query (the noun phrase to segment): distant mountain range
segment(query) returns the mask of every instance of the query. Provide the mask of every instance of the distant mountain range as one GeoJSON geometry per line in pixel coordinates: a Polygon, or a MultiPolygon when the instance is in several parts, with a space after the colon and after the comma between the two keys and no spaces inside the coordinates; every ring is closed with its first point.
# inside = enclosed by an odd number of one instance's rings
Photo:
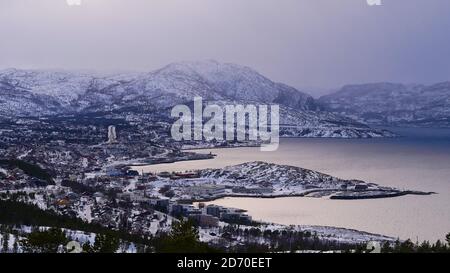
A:
{"type": "Polygon", "coordinates": [[[444,82],[431,85],[409,85],[389,83],[380,83],[356,85],[349,85],[334,93],[329,95],[323,96],[318,100],[318,104],[325,110],[370,124],[398,126],[450,127],[450,82],[444,82]]]}
{"type": "Polygon", "coordinates": [[[329,111],[322,111],[314,98],[287,85],[274,82],[248,67],[212,61],[202,62],[183,62],[170,64],[158,70],[147,73],[130,73],[111,75],[102,75],[80,72],[8,69],[0,71],[0,115],[10,118],[105,112],[147,111],[152,109],[160,114],[170,114],[170,108],[177,104],[191,102],[195,96],[202,96],[204,101],[217,101],[239,103],[269,104],[273,103],[281,105],[281,123],[286,126],[282,133],[286,136],[325,137],[369,137],[392,136],[389,132],[372,129],[362,123],[329,111]]]}
{"type": "Polygon", "coordinates": [[[286,85],[273,82],[249,68],[232,64],[223,64],[213,61],[205,62],[190,62],[174,63],[149,73],[138,73],[101,76],[73,72],[55,71],[23,70],[12,69],[0,71],[0,96],[2,106],[0,110],[5,114],[24,115],[43,115],[64,112],[105,109],[119,107],[137,102],[155,105],[159,107],[166,107],[192,100],[196,96],[201,96],[205,100],[228,100],[267,103],[278,103],[299,110],[314,110],[316,106],[314,99],[310,96],[286,85]]]}

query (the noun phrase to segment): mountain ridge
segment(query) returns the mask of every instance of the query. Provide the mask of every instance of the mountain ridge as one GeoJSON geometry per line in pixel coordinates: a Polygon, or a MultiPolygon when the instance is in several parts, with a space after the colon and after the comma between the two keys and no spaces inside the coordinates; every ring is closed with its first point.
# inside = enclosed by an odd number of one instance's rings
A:
{"type": "Polygon", "coordinates": [[[255,101],[267,103],[278,103],[293,107],[309,110],[315,108],[314,101],[311,96],[301,92],[294,88],[286,85],[274,82],[248,67],[213,61],[206,62],[187,62],[173,63],[154,71],[143,73],[132,73],[100,76],[82,72],[74,72],[54,70],[38,70],[8,69],[0,71],[0,98],[4,104],[8,101],[5,97],[5,90],[31,92],[27,95],[42,96],[49,96],[58,101],[62,108],[67,108],[61,110],[71,111],[82,110],[90,98],[106,99],[105,103],[111,102],[108,98],[122,95],[124,100],[130,100],[145,95],[149,100],[161,96],[172,96],[188,102],[195,96],[200,96],[207,100],[216,100],[223,99],[234,100],[255,101]],[[288,95],[291,99],[287,100],[288,95]]]}
{"type": "Polygon", "coordinates": [[[170,108],[178,104],[185,104],[192,101],[194,97],[202,97],[204,101],[226,101],[241,104],[279,104],[282,109],[282,119],[289,128],[283,131],[286,136],[323,137],[378,137],[386,134],[381,131],[374,130],[359,122],[328,112],[320,111],[316,102],[311,96],[285,84],[274,82],[249,67],[214,61],[188,62],[172,63],[154,71],[143,73],[126,73],[110,75],[99,75],[82,72],[32,70],[20,70],[14,69],[0,71],[0,114],[6,117],[33,117],[100,112],[116,112],[133,110],[142,113],[156,112],[170,118],[170,108]]]}
{"type": "Polygon", "coordinates": [[[317,101],[324,110],[329,111],[355,119],[361,122],[378,125],[413,126],[450,127],[450,81],[428,85],[419,84],[383,83],[374,83],[345,86],[338,91],[334,93],[320,97],[317,101]]]}

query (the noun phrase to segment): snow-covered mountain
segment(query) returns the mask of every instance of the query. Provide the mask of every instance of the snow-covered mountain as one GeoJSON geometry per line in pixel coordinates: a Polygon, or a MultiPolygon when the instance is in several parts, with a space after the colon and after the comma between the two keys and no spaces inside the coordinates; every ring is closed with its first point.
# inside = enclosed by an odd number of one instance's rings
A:
{"type": "Polygon", "coordinates": [[[76,103],[93,90],[100,92],[104,89],[120,84],[119,80],[113,77],[100,77],[84,73],[63,71],[41,70],[29,70],[7,69],[0,72],[0,114],[7,116],[36,116],[56,114],[59,113],[72,112],[77,110],[76,103]]]}
{"type": "Polygon", "coordinates": [[[316,101],[310,96],[284,84],[274,82],[248,67],[232,64],[212,61],[186,62],[174,63],[152,72],[109,75],[102,75],[84,72],[24,70],[12,69],[0,71],[0,115],[8,117],[33,116],[94,112],[125,111],[147,111],[151,109],[161,115],[170,115],[170,107],[177,104],[190,102],[199,95],[205,101],[216,101],[241,103],[266,104],[275,103],[280,105],[282,110],[281,123],[296,128],[283,131],[288,136],[307,136],[366,137],[383,136],[384,132],[373,130],[362,124],[329,112],[318,111],[316,101]]]}
{"type": "Polygon", "coordinates": [[[154,105],[161,108],[192,100],[196,96],[200,96],[207,100],[229,100],[252,101],[262,103],[279,103],[296,109],[311,110],[315,108],[314,100],[308,95],[286,85],[273,82],[250,68],[233,64],[224,64],[213,61],[203,62],[184,62],[170,64],[158,70],[147,73],[137,73],[126,75],[98,76],[85,73],[75,73],[63,71],[44,71],[11,69],[0,71],[0,102],[2,106],[0,110],[3,114],[16,115],[40,115],[60,112],[81,111],[87,109],[94,110],[104,110],[109,107],[118,107],[144,103],[154,105]],[[24,101],[26,107],[21,107],[21,97],[24,101]]]}
{"type": "Polygon", "coordinates": [[[190,101],[199,96],[206,100],[221,100],[266,103],[277,103],[301,110],[311,110],[317,108],[311,96],[283,84],[273,82],[250,68],[233,64],[224,64],[213,61],[203,62],[184,62],[170,64],[158,70],[149,73],[139,74],[131,81],[114,84],[100,92],[96,90],[91,90],[80,100],[82,105],[89,105],[89,102],[101,100],[115,104],[146,103],[160,108],[169,107],[173,105],[190,101]]]}
{"type": "Polygon", "coordinates": [[[327,110],[350,117],[369,124],[429,126],[450,126],[450,82],[444,82],[432,85],[409,85],[389,83],[381,83],[357,85],[349,85],[344,87],[336,93],[324,96],[319,99],[319,103],[327,110]]]}
{"type": "MultiPolygon", "coordinates": [[[[280,118],[279,122],[280,126],[280,136],[285,138],[292,137],[316,137],[339,138],[364,138],[387,137],[395,137],[396,135],[389,131],[381,129],[375,129],[353,119],[330,112],[318,110],[304,110],[292,108],[284,105],[280,105],[280,118]]],[[[204,103],[206,105],[214,104],[220,106],[223,112],[226,113],[226,105],[244,104],[242,101],[232,101],[224,100],[216,101],[212,100],[204,103]]],[[[260,103],[250,102],[258,107],[260,103]]],[[[224,123],[226,121],[224,116],[224,123]]]]}
{"type": "Polygon", "coordinates": [[[205,62],[186,62],[168,65],[156,73],[172,76],[179,73],[183,74],[188,71],[193,77],[197,76],[204,80],[221,96],[230,100],[253,101],[263,103],[277,103],[297,109],[306,110],[314,110],[316,107],[314,100],[311,96],[301,92],[294,88],[280,83],[276,83],[263,76],[251,68],[227,63],[223,64],[215,61],[209,61],[205,62]]]}

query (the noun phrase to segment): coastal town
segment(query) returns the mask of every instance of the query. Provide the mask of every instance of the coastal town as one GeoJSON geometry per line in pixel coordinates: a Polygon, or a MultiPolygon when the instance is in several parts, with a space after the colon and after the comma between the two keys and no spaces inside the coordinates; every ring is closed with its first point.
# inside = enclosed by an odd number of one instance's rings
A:
{"type": "MultiPolygon", "coordinates": [[[[450,35],[450,1],[377,0],[213,1],[38,0],[0,0],[0,127],[0,255],[3,268],[41,267],[59,270],[108,269],[127,271],[163,269],[173,272],[279,272],[307,268],[361,270],[354,257],[366,266],[383,264],[378,253],[450,253],[450,35]]],[[[408,265],[417,268],[420,260],[395,257],[395,263],[405,271],[408,265]]],[[[424,266],[439,266],[435,259],[424,266]]]]}
{"type": "MultiPolygon", "coordinates": [[[[270,198],[288,196],[346,199],[391,197],[408,194],[429,194],[419,192],[405,191],[356,180],[345,180],[302,168],[258,162],[250,162],[221,169],[207,169],[179,172],[165,172],[153,173],[140,171],[141,166],[189,160],[206,160],[214,158],[215,154],[186,150],[168,137],[168,123],[156,122],[150,126],[134,125],[129,121],[123,124],[116,121],[113,126],[100,119],[97,125],[85,125],[79,117],[76,123],[70,118],[57,121],[19,119],[3,123],[0,135],[0,145],[2,157],[0,161],[0,200],[19,202],[36,206],[43,211],[50,211],[114,230],[124,230],[128,233],[143,236],[153,236],[170,231],[173,224],[181,219],[189,220],[199,228],[200,240],[213,245],[224,245],[224,239],[229,247],[248,244],[249,239],[241,236],[239,230],[277,231],[296,230],[325,241],[353,245],[373,240],[392,242],[394,238],[337,228],[286,226],[254,221],[245,210],[203,203],[228,196],[270,198]]],[[[245,143],[215,144],[215,148],[230,145],[245,145],[245,143]]]]}

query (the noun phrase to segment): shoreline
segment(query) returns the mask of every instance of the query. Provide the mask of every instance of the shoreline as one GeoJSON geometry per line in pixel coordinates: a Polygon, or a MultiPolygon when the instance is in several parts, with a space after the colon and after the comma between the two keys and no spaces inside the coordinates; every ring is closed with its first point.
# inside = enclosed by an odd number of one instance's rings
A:
{"type": "Polygon", "coordinates": [[[194,154],[197,156],[194,158],[187,158],[164,160],[158,160],[154,162],[144,162],[127,164],[123,164],[124,166],[133,167],[151,166],[155,165],[168,164],[187,161],[193,161],[208,160],[213,159],[218,155],[214,154],[194,154]]]}
{"type": "MultiPolygon", "coordinates": [[[[322,139],[343,140],[370,140],[368,139],[374,140],[388,138],[386,139],[399,138],[403,138],[406,136],[395,134],[397,135],[391,136],[369,137],[317,137],[287,136],[280,136],[280,139],[304,139],[313,140],[318,139],[318,140],[322,139]]],[[[221,147],[223,146],[203,147],[182,148],[179,150],[186,151],[204,150],[223,149],[246,148],[259,148],[262,146],[256,144],[252,145],[248,144],[250,145],[234,146],[227,146],[221,147]]]]}
{"type": "Polygon", "coordinates": [[[229,149],[246,148],[259,148],[262,146],[258,145],[244,145],[242,146],[235,146],[217,147],[206,147],[188,148],[183,148],[180,150],[185,151],[189,151],[206,150],[210,150],[225,149],[229,149]]]}
{"type": "MultiPolygon", "coordinates": [[[[399,197],[399,201],[393,201],[396,203],[402,203],[404,199],[400,197],[411,194],[410,196],[412,197],[416,196],[425,202],[428,202],[429,198],[436,198],[432,196],[421,198],[420,195],[431,195],[436,194],[432,189],[424,187],[422,190],[419,186],[419,191],[421,190],[424,192],[412,191],[407,191],[405,190],[399,193],[395,193],[378,196],[350,197],[323,197],[323,199],[344,200],[355,200],[355,205],[359,207],[357,200],[369,200],[366,202],[373,202],[368,199],[378,199],[385,198],[396,199],[393,197],[399,197]]],[[[297,194],[286,194],[271,196],[258,196],[250,194],[243,194],[239,195],[229,194],[207,198],[192,200],[179,200],[182,202],[192,203],[207,202],[213,202],[223,198],[252,198],[252,199],[259,198],[263,204],[264,203],[263,199],[287,198],[292,197],[307,197],[305,193],[301,193],[297,194]]],[[[408,233],[396,235],[401,237],[404,239],[409,238],[418,234],[422,237],[427,238],[434,238],[436,235],[423,235],[411,228],[412,232],[408,233]]],[[[194,151],[210,150],[214,153],[221,155],[219,152],[214,152],[214,150],[223,149],[227,148],[228,149],[243,148],[241,147],[218,147],[210,148],[200,147],[198,148],[188,149],[194,151]]],[[[384,234],[392,234],[386,231],[382,228],[370,230],[371,233],[384,234]]],[[[327,227],[332,227],[336,228],[341,226],[331,220],[325,223],[327,227]]],[[[233,203],[236,205],[234,206],[238,208],[241,206],[237,205],[240,201],[236,199],[236,202],[231,202],[226,203],[229,207],[233,207],[233,203]]],[[[348,229],[353,229],[357,227],[357,225],[351,225],[352,221],[348,223],[350,224],[345,227],[348,229]]],[[[398,139],[405,139],[409,137],[403,135],[396,137],[398,139]]],[[[315,222],[306,221],[304,224],[315,224],[315,222]]],[[[358,231],[364,232],[366,229],[359,227],[358,231]]],[[[291,139],[305,139],[303,138],[286,138],[287,141],[291,139]]],[[[330,200],[322,200],[317,202],[326,202],[330,200]]],[[[352,139],[346,139],[342,142],[346,142],[352,139]]],[[[339,201],[335,206],[341,206],[339,201]]],[[[375,142],[379,139],[371,139],[375,142]]],[[[318,138],[307,138],[315,140],[318,138]]],[[[360,140],[365,142],[364,139],[358,139],[360,140]]],[[[441,194],[445,196],[445,192],[441,194]]],[[[319,198],[317,197],[309,197],[312,198],[319,198]]],[[[407,186],[401,186],[403,187],[407,188],[407,186]]],[[[182,162],[181,167],[184,165],[182,162]]],[[[367,142],[371,144],[371,141],[367,142]]],[[[201,166],[204,163],[200,163],[201,166]]],[[[199,164],[193,164],[196,166],[199,164]]],[[[156,167],[158,170],[160,167],[156,167]]],[[[348,204],[354,204],[349,202],[348,204]]],[[[394,138],[388,138],[391,139],[396,139],[394,138]]]]}
{"type": "MultiPolygon", "coordinates": [[[[199,199],[180,199],[179,201],[183,203],[188,203],[192,204],[195,203],[212,202],[220,199],[227,198],[248,198],[271,199],[293,197],[322,198],[318,197],[306,196],[309,194],[316,192],[336,192],[336,190],[329,189],[331,190],[320,190],[298,193],[289,194],[269,195],[261,195],[241,194],[235,195],[231,194],[227,194],[215,197],[199,199]]],[[[429,195],[438,194],[435,192],[405,191],[402,191],[400,192],[395,192],[377,195],[359,196],[329,196],[329,200],[359,200],[374,199],[391,198],[403,196],[408,195],[421,195],[425,196],[429,195]]],[[[363,191],[348,191],[351,192],[365,192],[363,191]]]]}

